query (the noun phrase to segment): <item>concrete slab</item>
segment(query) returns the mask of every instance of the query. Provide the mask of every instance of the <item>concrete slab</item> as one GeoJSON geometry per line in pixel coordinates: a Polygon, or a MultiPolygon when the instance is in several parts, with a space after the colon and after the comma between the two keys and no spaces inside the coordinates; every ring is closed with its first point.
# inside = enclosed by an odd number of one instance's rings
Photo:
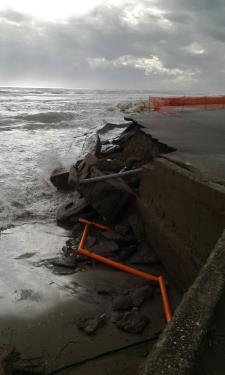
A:
{"type": "Polygon", "coordinates": [[[225,109],[219,110],[192,111],[174,112],[153,112],[146,114],[140,114],[128,116],[125,119],[134,121],[141,125],[147,133],[161,142],[177,150],[169,155],[170,159],[179,163],[190,163],[193,167],[198,169],[203,173],[214,178],[225,179],[225,109]]]}

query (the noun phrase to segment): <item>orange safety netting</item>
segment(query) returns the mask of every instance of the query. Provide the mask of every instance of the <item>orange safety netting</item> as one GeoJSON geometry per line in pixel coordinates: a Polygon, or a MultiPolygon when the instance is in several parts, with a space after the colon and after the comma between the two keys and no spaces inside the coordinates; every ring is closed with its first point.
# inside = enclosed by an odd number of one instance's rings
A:
{"type": "Polygon", "coordinates": [[[225,96],[186,96],[182,97],[150,97],[149,100],[150,105],[152,106],[155,111],[159,111],[166,107],[182,107],[186,106],[193,107],[201,107],[206,108],[215,107],[225,107],[225,96]]]}

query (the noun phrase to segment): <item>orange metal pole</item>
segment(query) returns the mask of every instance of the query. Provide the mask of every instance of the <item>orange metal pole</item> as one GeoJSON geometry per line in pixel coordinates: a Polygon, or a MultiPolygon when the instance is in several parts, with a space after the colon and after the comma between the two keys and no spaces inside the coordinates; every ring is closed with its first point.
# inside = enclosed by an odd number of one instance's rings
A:
{"type": "Polygon", "coordinates": [[[165,285],[164,279],[161,275],[158,279],[161,293],[163,305],[164,310],[167,323],[168,322],[170,322],[172,318],[172,316],[170,307],[167,293],[165,285]]]}
{"type": "Polygon", "coordinates": [[[104,230],[110,229],[108,228],[110,227],[100,224],[87,220],[83,218],[79,218],[79,222],[80,222],[87,225],[91,225],[96,226],[94,227],[104,230]]]}
{"type": "Polygon", "coordinates": [[[100,229],[106,229],[109,228],[103,225],[80,218],[79,221],[85,224],[85,226],[78,249],[78,253],[86,256],[98,261],[107,265],[137,276],[141,277],[154,282],[158,282],[160,287],[161,294],[162,300],[166,321],[169,322],[171,321],[172,317],[170,306],[166,289],[164,279],[162,276],[155,276],[144,272],[139,270],[120,263],[107,258],[92,252],[84,248],[85,243],[87,238],[89,226],[92,225],[100,229]]]}
{"type": "Polygon", "coordinates": [[[133,268],[107,258],[92,252],[88,251],[88,250],[83,248],[79,248],[79,253],[80,253],[89,257],[93,259],[97,260],[110,266],[121,270],[134,275],[137,276],[142,277],[149,280],[156,282],[158,282],[158,277],[152,275],[133,268]]]}
{"type": "Polygon", "coordinates": [[[84,230],[82,234],[82,236],[79,244],[78,251],[79,252],[80,252],[80,248],[81,250],[84,245],[86,241],[87,236],[88,234],[89,224],[86,223],[84,230]]]}

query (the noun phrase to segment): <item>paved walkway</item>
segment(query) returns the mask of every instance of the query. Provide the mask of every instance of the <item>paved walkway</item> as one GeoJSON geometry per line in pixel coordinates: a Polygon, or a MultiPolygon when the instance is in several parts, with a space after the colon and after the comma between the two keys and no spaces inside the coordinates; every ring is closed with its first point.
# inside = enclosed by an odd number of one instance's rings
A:
{"type": "Polygon", "coordinates": [[[142,114],[127,116],[124,118],[134,120],[144,127],[146,133],[150,134],[160,142],[177,149],[168,156],[175,161],[185,163],[191,163],[193,167],[198,168],[202,173],[216,178],[225,179],[225,108],[218,110],[193,111],[173,112],[160,112],[162,113],[153,112],[146,114],[142,114]]]}

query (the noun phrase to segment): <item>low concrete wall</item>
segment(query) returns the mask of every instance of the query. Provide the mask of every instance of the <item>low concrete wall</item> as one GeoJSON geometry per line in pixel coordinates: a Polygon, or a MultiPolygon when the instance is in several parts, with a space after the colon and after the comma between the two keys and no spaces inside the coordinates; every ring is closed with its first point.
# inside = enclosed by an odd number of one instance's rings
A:
{"type": "Polygon", "coordinates": [[[216,307],[219,301],[225,286],[225,230],[224,232],[195,281],[183,298],[171,322],[165,329],[140,370],[139,375],[188,375],[192,374],[201,349],[201,346],[203,342],[216,307]]]}
{"type": "Polygon", "coordinates": [[[211,250],[213,249],[225,226],[225,190],[224,186],[211,182],[197,174],[191,172],[163,158],[155,160],[154,165],[146,166],[143,170],[140,189],[140,199],[138,204],[145,226],[147,237],[153,248],[169,273],[176,283],[181,289],[186,290],[193,282],[198,273],[205,262],[211,250]]]}

